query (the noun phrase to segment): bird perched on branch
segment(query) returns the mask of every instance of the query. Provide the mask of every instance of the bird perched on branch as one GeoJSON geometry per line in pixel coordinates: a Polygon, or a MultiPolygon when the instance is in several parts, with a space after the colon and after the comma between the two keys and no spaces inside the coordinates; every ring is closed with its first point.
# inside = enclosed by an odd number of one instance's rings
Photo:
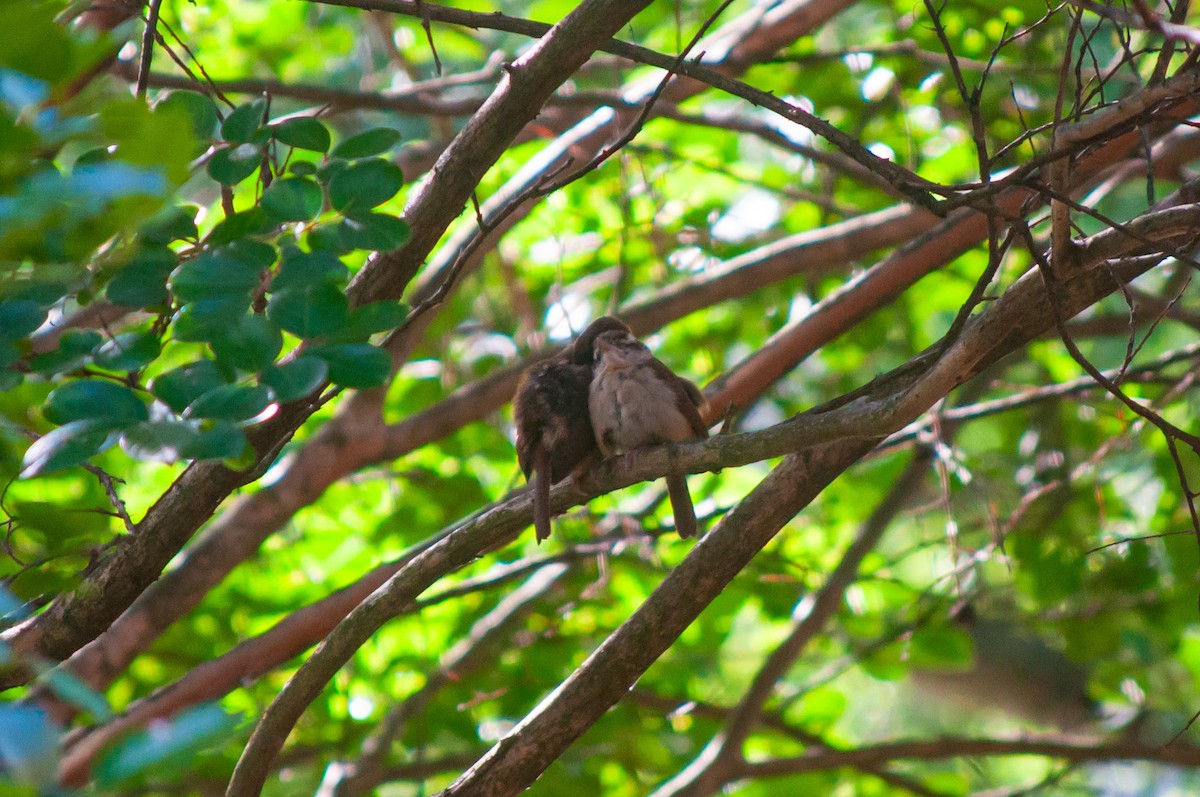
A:
{"type": "MultiPolygon", "coordinates": [[[[693,383],[676,375],[627,330],[614,330],[600,333],[593,342],[594,356],[593,375],[589,391],[589,412],[598,447],[606,457],[647,446],[707,437],[707,429],[699,413],[705,399],[693,383]]],[[[684,475],[671,475],[666,479],[677,531],[683,539],[696,534],[697,522],[684,475]]]]}
{"type": "Polygon", "coordinates": [[[598,335],[609,332],[630,333],[625,324],[612,316],[604,316],[593,322],[571,345],[551,359],[531,366],[522,374],[514,400],[514,415],[518,464],[532,487],[535,531],[539,543],[551,534],[549,496],[551,485],[571,475],[577,475],[599,455],[588,409],[588,391],[592,380],[593,342],[598,335]]]}

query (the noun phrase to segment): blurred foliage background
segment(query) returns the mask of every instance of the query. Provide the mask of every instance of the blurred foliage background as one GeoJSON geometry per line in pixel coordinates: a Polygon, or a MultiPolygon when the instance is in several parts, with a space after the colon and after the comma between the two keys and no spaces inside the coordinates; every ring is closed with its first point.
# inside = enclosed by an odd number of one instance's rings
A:
{"type": "MultiPolygon", "coordinates": [[[[520,76],[545,28],[576,10],[572,3],[234,2],[75,3],[9,0],[1,18],[0,87],[0,573],[3,619],[0,788],[7,793],[223,794],[252,730],[318,641],[389,576],[482,508],[520,499],[509,402],[518,372],[606,312],[625,316],[664,362],[708,389],[712,422],[759,433],[954,342],[956,317],[985,313],[1055,242],[1126,231],[1162,203],[1194,208],[1196,16],[1184,0],[1168,4],[841,0],[652,3],[616,32],[645,51],[596,52],[536,108],[485,107],[520,76]],[[690,47],[677,69],[696,63],[836,126],[854,146],[838,146],[768,104],[660,69],[690,47]],[[526,110],[529,116],[495,159],[463,142],[478,118],[526,110]],[[456,200],[441,187],[474,168],[480,176],[456,200]],[[1093,120],[1097,129],[1075,140],[1059,128],[1093,120]],[[870,155],[923,180],[902,184],[870,155]],[[159,34],[146,61],[147,18],[159,34]],[[616,141],[596,169],[578,170],[616,141]]],[[[1200,787],[1193,720],[1200,670],[1195,482],[1197,315],[1192,242],[1159,245],[1153,226],[1134,233],[1154,264],[1067,323],[1075,357],[1048,319],[1019,347],[880,443],[789,521],[614,706],[539,776],[533,794],[1190,794],[1200,787]],[[1089,375],[1081,357],[1121,384],[1125,404],[1089,375]]],[[[674,535],[661,479],[601,495],[555,519],[555,537],[539,548],[528,531],[439,572],[338,670],[270,760],[265,794],[422,795],[445,789],[585,662],[694,550],[674,535]]],[[[779,457],[691,476],[701,527],[714,527],[782,462],[779,457]]]]}

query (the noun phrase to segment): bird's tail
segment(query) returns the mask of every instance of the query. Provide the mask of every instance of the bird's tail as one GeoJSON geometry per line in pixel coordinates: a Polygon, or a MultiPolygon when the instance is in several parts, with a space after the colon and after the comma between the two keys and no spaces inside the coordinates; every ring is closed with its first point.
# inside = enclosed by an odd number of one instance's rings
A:
{"type": "Polygon", "coordinates": [[[533,492],[533,510],[536,538],[538,543],[549,537],[551,533],[550,496],[551,479],[549,457],[545,448],[539,444],[536,449],[531,476],[533,492]]]}
{"type": "Polygon", "coordinates": [[[697,522],[685,475],[673,475],[666,478],[667,490],[673,509],[676,528],[680,538],[689,538],[695,535],[697,530],[697,522]]]}

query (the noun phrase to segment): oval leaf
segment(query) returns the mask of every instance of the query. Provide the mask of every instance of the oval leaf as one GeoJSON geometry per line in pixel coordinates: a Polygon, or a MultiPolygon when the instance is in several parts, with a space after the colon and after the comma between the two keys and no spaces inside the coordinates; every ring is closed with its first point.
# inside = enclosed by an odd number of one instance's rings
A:
{"type": "Polygon", "coordinates": [[[228,422],[162,420],[137,424],[124,430],[121,440],[121,446],[130,456],[143,460],[170,462],[195,459],[224,459],[238,456],[246,444],[244,435],[238,427],[228,422]]]}
{"type": "Polygon", "coordinates": [[[227,382],[220,368],[211,360],[201,360],[194,363],[171,370],[152,380],[149,387],[152,394],[176,412],[181,413],[198,397],[227,382]]]}
{"type": "Polygon", "coordinates": [[[331,141],[329,130],[324,124],[314,117],[297,117],[271,126],[272,135],[280,142],[297,148],[320,152],[326,152],[329,148],[331,141]]]}
{"type": "Polygon", "coordinates": [[[37,302],[29,299],[8,299],[0,302],[0,340],[7,340],[11,341],[23,338],[41,326],[47,315],[47,311],[42,309],[37,302]]]}
{"type": "Polygon", "coordinates": [[[383,250],[399,248],[411,238],[409,226],[400,218],[387,214],[369,213],[346,218],[340,223],[339,228],[343,243],[352,248],[371,250],[383,250]]]}
{"type": "Polygon", "coordinates": [[[325,383],[328,373],[327,363],[321,358],[302,355],[290,362],[270,367],[261,372],[261,381],[273,389],[278,401],[286,402],[306,396],[319,388],[325,383]]]}
{"type": "Polygon", "coordinates": [[[223,364],[245,371],[257,372],[272,364],[282,348],[283,340],[281,331],[263,316],[250,314],[242,317],[236,325],[213,338],[209,343],[218,360],[223,364]]]}
{"type": "Polygon", "coordinates": [[[272,294],[267,307],[268,316],[281,328],[302,338],[309,339],[334,332],[346,323],[349,310],[348,300],[341,288],[331,282],[297,286],[272,294]]]}
{"type": "Polygon", "coordinates": [[[195,205],[185,205],[166,209],[150,219],[143,227],[140,234],[143,240],[151,243],[164,244],[177,240],[195,240],[198,236],[198,229],[195,222],[198,209],[195,205]]]}
{"type": "Polygon", "coordinates": [[[132,389],[118,383],[97,379],[83,379],[66,383],[51,392],[43,406],[43,415],[50,421],[59,425],[78,420],[93,419],[102,419],[118,421],[139,421],[148,419],[148,411],[146,405],[132,389]]]}
{"type": "Polygon", "coordinates": [[[260,98],[240,106],[231,112],[226,118],[221,127],[221,135],[224,140],[239,143],[250,142],[261,127],[266,106],[266,101],[260,98]]]}
{"type": "Polygon", "coordinates": [[[169,93],[154,106],[156,111],[165,108],[178,108],[190,119],[193,131],[196,137],[204,141],[211,139],[216,131],[218,118],[216,108],[212,98],[198,92],[186,90],[174,90],[169,93]]]}
{"type": "Polygon", "coordinates": [[[294,249],[285,253],[281,267],[271,282],[271,290],[277,292],[291,288],[322,283],[342,283],[349,277],[349,269],[334,253],[322,250],[306,253],[294,249]]]}
{"type": "Polygon", "coordinates": [[[261,204],[264,209],[278,219],[284,221],[305,221],[313,218],[322,210],[323,196],[320,186],[308,178],[292,177],[275,181],[262,195],[261,204]]]}
{"type": "Polygon", "coordinates": [[[108,301],[127,307],[139,308],[165,304],[168,299],[166,283],[171,271],[179,265],[177,255],[164,245],[142,247],[113,278],[105,288],[108,301]]]}
{"type": "Polygon", "coordinates": [[[345,325],[330,337],[331,341],[364,341],[372,334],[392,330],[401,324],[407,316],[409,308],[405,304],[389,301],[382,301],[360,306],[352,311],[345,325]]]}
{"type": "Polygon", "coordinates": [[[351,165],[333,176],[329,183],[330,204],[339,212],[366,211],[392,198],[402,188],[403,180],[401,170],[393,164],[383,160],[368,160],[351,165]]]}
{"type": "Polygon", "coordinates": [[[94,353],[94,363],[103,368],[118,371],[132,371],[139,370],[155,360],[161,351],[161,343],[157,335],[147,331],[119,334],[99,346],[94,353]]]}
{"type": "Polygon", "coordinates": [[[31,445],[23,457],[20,478],[30,478],[81,464],[113,443],[114,422],[107,420],[89,419],[70,422],[44,435],[31,445]]]}
{"type": "Polygon", "coordinates": [[[349,159],[364,158],[382,153],[392,148],[401,140],[401,134],[397,130],[390,128],[375,128],[351,137],[341,142],[336,146],[331,154],[335,157],[349,159]]]}
{"type": "Polygon", "coordinates": [[[32,371],[45,374],[72,370],[83,366],[91,361],[91,352],[104,341],[102,335],[94,330],[67,329],[60,338],[58,349],[34,357],[29,362],[29,366],[32,371]]]}
{"type": "Polygon", "coordinates": [[[262,150],[253,144],[239,144],[238,146],[219,149],[213,153],[206,166],[208,175],[225,186],[233,186],[250,176],[258,169],[262,161],[262,150]]]}
{"type": "Polygon", "coordinates": [[[335,383],[344,387],[363,389],[383,385],[389,377],[392,365],[392,358],[387,352],[368,344],[356,343],[312,346],[305,353],[325,360],[328,366],[330,380],[335,383]]]}
{"type": "Polygon", "coordinates": [[[249,421],[261,414],[271,405],[273,398],[272,390],[262,385],[229,384],[217,387],[204,394],[191,403],[186,412],[187,417],[202,418],[240,422],[249,421]]]}
{"type": "Polygon", "coordinates": [[[236,294],[245,294],[259,286],[261,279],[260,272],[242,261],[221,253],[207,253],[176,268],[171,275],[170,286],[178,301],[187,302],[236,294]]]}

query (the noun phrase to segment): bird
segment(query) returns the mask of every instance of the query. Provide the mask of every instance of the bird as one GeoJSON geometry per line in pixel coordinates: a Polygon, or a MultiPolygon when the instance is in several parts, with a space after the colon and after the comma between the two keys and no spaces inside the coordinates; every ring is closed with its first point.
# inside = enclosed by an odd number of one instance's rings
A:
{"type": "MultiPolygon", "coordinates": [[[[594,364],[588,399],[589,413],[598,448],[605,457],[657,444],[707,438],[709,432],[699,412],[704,404],[703,395],[693,383],[675,374],[627,330],[608,330],[596,336],[593,343],[594,364]]],[[[683,539],[696,534],[697,523],[685,476],[679,474],[666,477],[668,493],[673,507],[676,530],[683,539]]]]}
{"type": "Polygon", "coordinates": [[[599,456],[588,408],[588,392],[592,378],[594,338],[603,333],[630,331],[623,322],[612,316],[604,316],[591,323],[571,345],[548,360],[530,366],[521,376],[514,399],[515,442],[519,466],[532,488],[535,532],[538,544],[551,534],[549,495],[551,485],[571,475],[577,476],[599,456]]]}

